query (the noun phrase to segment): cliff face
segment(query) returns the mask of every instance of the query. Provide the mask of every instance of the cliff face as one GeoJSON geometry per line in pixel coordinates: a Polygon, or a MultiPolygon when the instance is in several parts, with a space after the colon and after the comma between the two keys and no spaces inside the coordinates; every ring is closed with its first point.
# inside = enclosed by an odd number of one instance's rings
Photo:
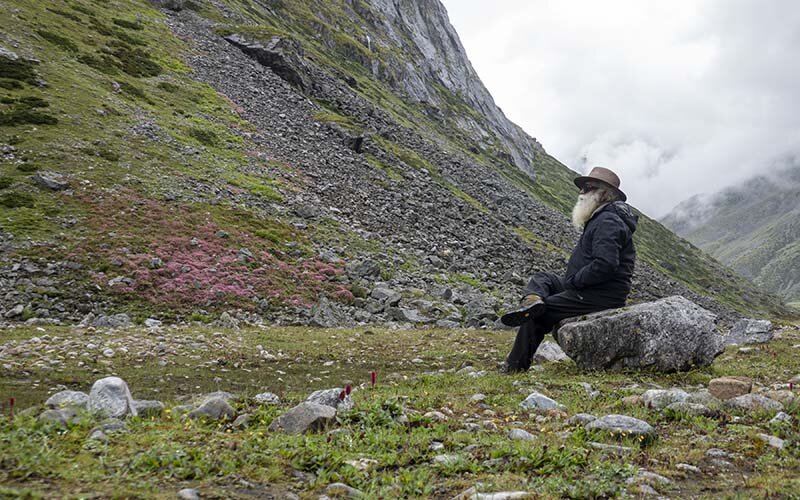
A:
{"type": "MultiPolygon", "coordinates": [[[[474,72],[441,4],[432,0],[191,0],[125,1],[92,2],[76,0],[60,5],[5,0],[0,42],[0,128],[0,249],[2,253],[0,311],[6,320],[79,321],[88,313],[126,312],[133,317],[209,321],[220,317],[315,325],[394,322],[492,327],[501,311],[516,302],[527,275],[539,270],[561,271],[578,235],[566,217],[576,195],[571,172],[503,116],[474,72]]],[[[783,314],[785,310],[777,298],[764,294],[658,224],[643,217],[636,237],[639,254],[633,300],[644,300],[680,293],[726,316],[783,314]]]]}
{"type": "Polygon", "coordinates": [[[730,266],[744,276],[791,301],[800,301],[800,166],[795,159],[790,159],[768,176],[758,176],[746,182],[710,196],[692,198],[681,203],[663,219],[663,223],[679,234],[730,266]]]}

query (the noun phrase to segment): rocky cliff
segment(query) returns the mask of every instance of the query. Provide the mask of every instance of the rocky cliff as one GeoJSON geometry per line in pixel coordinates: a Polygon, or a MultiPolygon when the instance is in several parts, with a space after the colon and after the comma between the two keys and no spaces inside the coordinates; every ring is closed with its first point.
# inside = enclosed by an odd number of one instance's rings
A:
{"type": "Polygon", "coordinates": [[[745,276],[790,301],[800,301],[800,163],[794,158],[790,158],[771,170],[770,174],[755,177],[746,182],[712,195],[692,197],[677,206],[663,220],[664,224],[745,276]]]}
{"type": "MultiPolygon", "coordinates": [[[[537,142],[505,118],[473,70],[438,1],[362,0],[245,0],[75,1],[44,4],[0,0],[7,15],[0,23],[2,166],[0,212],[3,257],[0,309],[6,320],[116,322],[130,319],[108,315],[122,311],[134,320],[265,321],[323,325],[381,322],[387,323],[489,326],[514,301],[528,273],[543,269],[561,270],[577,235],[565,216],[574,200],[573,172],[548,155],[537,142]]],[[[640,256],[633,301],[681,293],[726,316],[785,314],[783,305],[644,216],[636,238],[640,256]]]]}

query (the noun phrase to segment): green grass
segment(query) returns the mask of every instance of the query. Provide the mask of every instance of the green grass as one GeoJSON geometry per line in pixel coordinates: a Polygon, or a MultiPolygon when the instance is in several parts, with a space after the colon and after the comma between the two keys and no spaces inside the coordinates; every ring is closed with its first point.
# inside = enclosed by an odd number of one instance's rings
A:
{"type": "MultiPolygon", "coordinates": [[[[625,404],[622,399],[651,387],[693,386],[722,375],[745,375],[765,386],[800,372],[800,363],[792,348],[800,339],[797,331],[745,355],[732,347],[709,367],[671,375],[637,371],[584,373],[569,363],[543,365],[543,370],[514,376],[497,375],[494,367],[511,345],[512,332],[359,329],[313,330],[301,328],[248,329],[215,335],[216,330],[201,328],[166,329],[163,340],[136,330],[97,337],[100,346],[137,345],[109,362],[96,356],[68,358],[54,369],[42,369],[36,358],[20,359],[0,376],[0,395],[17,397],[21,408],[41,403],[55,386],[87,391],[93,380],[110,373],[124,377],[136,398],[155,398],[175,406],[178,397],[223,389],[243,396],[233,403],[238,413],[251,413],[251,426],[241,429],[218,423],[190,422],[171,412],[154,419],[129,418],[127,432],[111,435],[108,444],[85,441],[94,424],[90,419],[61,429],[39,423],[29,417],[0,418],[0,478],[6,495],[46,495],[53,491],[69,491],[76,495],[169,497],[185,486],[196,488],[205,496],[235,497],[243,494],[242,479],[258,491],[279,496],[290,489],[306,497],[323,493],[329,483],[344,482],[372,497],[451,497],[480,482],[484,491],[525,490],[544,497],[615,497],[633,491],[624,483],[640,466],[672,479],[672,486],[655,486],[663,494],[676,497],[765,495],[791,497],[798,486],[800,404],[786,406],[795,421],[787,426],[769,427],[770,414],[721,411],[718,418],[692,417],[625,404]],[[337,417],[336,433],[314,432],[297,437],[269,433],[269,422],[316,389],[341,386],[354,383],[355,410],[337,417]],[[567,416],[580,412],[596,414],[622,413],[646,420],[658,430],[655,439],[614,438],[567,424],[567,416]],[[567,414],[537,415],[520,409],[519,403],[532,389],[546,394],[567,406],[567,414]],[[735,454],[736,473],[713,473],[703,457],[712,446],[735,454]],[[157,358],[138,358],[137,351],[151,349],[160,340],[177,347],[160,366],[157,358]],[[284,402],[280,407],[256,407],[246,397],[267,390],[278,393],[284,402]],[[619,459],[588,446],[592,441],[623,445],[635,450],[619,459]],[[784,452],[765,447],[756,434],[767,431],[788,441],[784,452]],[[532,442],[511,442],[505,435],[517,426],[536,436],[532,442]],[[695,464],[708,471],[698,477],[686,476],[674,467],[679,463],[695,464]],[[488,374],[477,379],[454,372],[466,362],[488,374]],[[431,459],[440,453],[459,455],[456,463],[438,466],[431,459]],[[375,460],[365,472],[346,462],[361,459],[375,460]],[[589,382],[601,395],[590,399],[578,382],[589,382]],[[439,423],[423,415],[429,411],[445,412],[447,420],[439,423]],[[277,356],[273,361],[260,357],[256,345],[277,356]],[[397,424],[394,418],[405,412],[411,425],[397,424]],[[369,372],[376,370],[378,385],[370,387],[369,372]],[[475,392],[486,395],[482,404],[470,400],[475,392]],[[429,448],[434,440],[444,444],[440,452],[429,448]],[[477,423],[480,430],[464,431],[466,423],[477,423]],[[306,473],[299,482],[293,474],[306,473]]],[[[48,327],[44,332],[25,327],[6,331],[5,343],[43,335],[86,342],[84,332],[63,327],[48,327]]]]}

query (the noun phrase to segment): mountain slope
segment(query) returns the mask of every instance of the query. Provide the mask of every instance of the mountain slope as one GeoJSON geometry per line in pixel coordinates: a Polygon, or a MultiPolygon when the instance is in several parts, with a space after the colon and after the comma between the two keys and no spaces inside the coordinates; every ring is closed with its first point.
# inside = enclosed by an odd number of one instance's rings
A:
{"type": "MultiPolygon", "coordinates": [[[[226,310],[239,319],[318,324],[399,321],[491,325],[499,312],[514,302],[526,275],[541,269],[561,270],[577,235],[566,218],[575,195],[571,172],[503,116],[472,69],[441,5],[435,1],[163,1],[161,11],[142,1],[50,2],[46,5],[4,0],[0,4],[10,15],[2,22],[2,172],[0,210],[3,259],[0,306],[7,319],[79,320],[87,313],[129,312],[137,321],[147,318],[211,320],[226,310]],[[386,287],[401,292],[399,309],[383,300],[386,287]]],[[[634,301],[680,292],[723,314],[778,315],[787,312],[775,297],[765,295],[653,221],[643,218],[637,237],[641,259],[636,276],[634,301]]]]}
{"type": "Polygon", "coordinates": [[[692,198],[683,202],[664,218],[663,223],[730,266],[744,276],[791,301],[800,301],[800,164],[794,159],[790,159],[768,176],[760,176],[712,196],[692,198]]]}

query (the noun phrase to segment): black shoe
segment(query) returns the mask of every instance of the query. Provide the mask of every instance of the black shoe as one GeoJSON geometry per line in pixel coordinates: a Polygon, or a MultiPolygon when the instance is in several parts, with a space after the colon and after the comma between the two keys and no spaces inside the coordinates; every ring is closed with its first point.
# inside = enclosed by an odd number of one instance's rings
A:
{"type": "Polygon", "coordinates": [[[503,315],[500,319],[503,324],[510,327],[517,327],[542,315],[545,310],[545,304],[539,295],[532,294],[525,297],[519,307],[503,315]]]}
{"type": "Polygon", "coordinates": [[[507,375],[519,373],[524,372],[525,370],[518,368],[511,368],[508,363],[507,361],[504,361],[499,368],[498,371],[501,374],[507,374],[507,375]]]}

